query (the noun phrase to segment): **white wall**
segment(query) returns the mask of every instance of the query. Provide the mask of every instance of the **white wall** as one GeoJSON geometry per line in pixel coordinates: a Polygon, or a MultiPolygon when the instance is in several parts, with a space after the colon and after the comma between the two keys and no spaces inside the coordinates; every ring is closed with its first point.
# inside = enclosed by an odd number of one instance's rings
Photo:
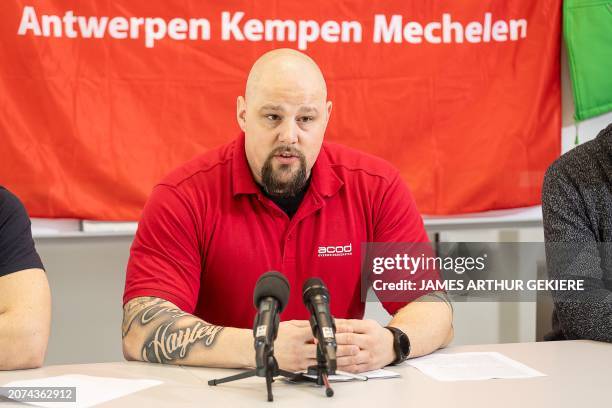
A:
{"type": "Polygon", "coordinates": [[[50,238],[36,239],[36,245],[45,265],[52,292],[52,327],[46,364],[60,364],[94,362],[119,361],[123,359],[121,348],[122,297],[125,278],[125,267],[128,258],[132,237],[90,237],[86,238],[50,238]]]}

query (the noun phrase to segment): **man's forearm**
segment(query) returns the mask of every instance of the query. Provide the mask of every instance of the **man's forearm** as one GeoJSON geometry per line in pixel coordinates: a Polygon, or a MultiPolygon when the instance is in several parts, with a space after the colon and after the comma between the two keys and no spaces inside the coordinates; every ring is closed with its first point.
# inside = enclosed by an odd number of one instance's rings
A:
{"type": "Polygon", "coordinates": [[[254,362],[253,339],[251,330],[217,326],[206,322],[192,315],[182,311],[172,303],[159,298],[145,297],[131,300],[124,308],[124,319],[122,327],[123,347],[125,359],[167,364],[237,368],[252,366],[254,362]]]}
{"type": "Polygon", "coordinates": [[[410,340],[411,346],[410,358],[416,357],[428,354],[440,348],[447,346],[453,339],[453,331],[452,322],[453,316],[452,307],[445,295],[434,292],[416,300],[405,306],[395,314],[389,325],[399,328],[407,334],[410,340]]]}

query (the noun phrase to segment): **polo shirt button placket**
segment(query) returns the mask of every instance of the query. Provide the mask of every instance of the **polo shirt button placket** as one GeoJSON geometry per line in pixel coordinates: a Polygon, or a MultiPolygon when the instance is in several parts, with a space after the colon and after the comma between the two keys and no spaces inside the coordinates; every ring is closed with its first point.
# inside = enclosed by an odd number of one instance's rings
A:
{"type": "Polygon", "coordinates": [[[284,261],[288,261],[290,262],[294,260],[295,258],[295,254],[296,250],[295,245],[295,232],[293,231],[287,234],[285,242],[284,257],[284,261]]]}

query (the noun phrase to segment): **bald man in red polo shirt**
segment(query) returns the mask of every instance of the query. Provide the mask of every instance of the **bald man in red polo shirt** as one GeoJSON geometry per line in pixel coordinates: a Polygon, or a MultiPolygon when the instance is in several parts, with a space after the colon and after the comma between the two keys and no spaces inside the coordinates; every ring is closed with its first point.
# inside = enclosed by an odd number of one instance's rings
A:
{"type": "Polygon", "coordinates": [[[171,364],[223,367],[250,367],[254,365],[252,324],[255,311],[251,298],[257,278],[269,270],[280,270],[289,280],[291,287],[290,300],[282,315],[274,352],[281,368],[298,371],[316,363],[316,350],[300,292],[304,280],[319,276],[329,288],[331,313],[337,318],[338,370],[360,373],[431,352],[449,343],[452,338],[452,310],[447,302],[419,301],[432,294],[415,292],[418,299],[382,303],[392,316],[388,329],[372,320],[362,320],[365,306],[361,299],[359,246],[365,242],[427,242],[426,232],[409,191],[394,168],[382,160],[336,144],[322,142],[332,108],[321,71],[312,59],[296,51],[284,49],[268,52],[258,59],[248,75],[245,95],[237,98],[237,121],[243,133],[231,143],[204,154],[174,171],[155,187],[145,207],[132,248],[128,265],[124,300],[123,348],[126,359],[171,364]],[[409,356],[397,350],[398,335],[410,339],[409,356]]]}

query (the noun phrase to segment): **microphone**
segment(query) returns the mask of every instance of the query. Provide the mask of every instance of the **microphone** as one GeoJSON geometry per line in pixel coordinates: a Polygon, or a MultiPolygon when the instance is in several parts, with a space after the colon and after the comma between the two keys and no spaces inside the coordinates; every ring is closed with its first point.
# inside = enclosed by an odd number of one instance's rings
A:
{"type": "Polygon", "coordinates": [[[266,375],[269,357],[273,355],[273,343],[277,336],[279,323],[279,315],[284,309],[288,302],[290,290],[289,283],[285,276],[278,272],[274,271],[270,271],[259,277],[254,289],[254,306],[258,310],[254,320],[254,325],[253,329],[256,365],[256,375],[264,378],[266,375]]]}
{"type": "Polygon", "coordinates": [[[303,301],[310,313],[310,323],[313,333],[318,342],[318,349],[324,358],[327,368],[329,374],[334,374],[336,370],[336,355],[337,345],[335,336],[336,328],[334,319],[329,310],[329,291],[320,278],[310,278],[303,284],[303,301]]]}

